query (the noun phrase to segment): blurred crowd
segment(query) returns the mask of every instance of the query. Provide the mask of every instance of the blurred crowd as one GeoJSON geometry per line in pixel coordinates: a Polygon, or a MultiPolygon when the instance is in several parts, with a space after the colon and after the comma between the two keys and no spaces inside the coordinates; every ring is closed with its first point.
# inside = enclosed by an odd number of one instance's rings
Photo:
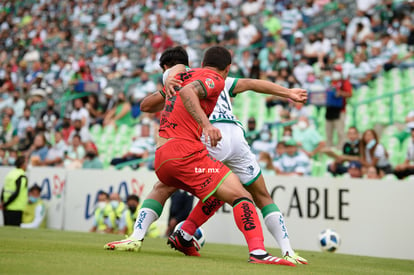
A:
{"type": "MultiPolygon", "coordinates": [[[[366,176],[370,166],[376,167],[379,176],[394,171],[388,162],[378,157],[380,149],[387,155],[386,148],[379,144],[379,136],[371,130],[356,138],[362,142],[357,146],[349,140],[351,129],[345,129],[346,101],[355,90],[393,68],[407,68],[413,66],[414,21],[414,1],[370,0],[333,1],[329,0],[271,0],[253,1],[227,0],[207,1],[95,0],[91,1],[77,0],[67,1],[49,0],[27,1],[1,1],[0,2],[0,111],[2,120],[0,130],[0,163],[11,166],[18,154],[27,155],[32,166],[62,166],[68,168],[103,168],[98,146],[92,134],[94,125],[119,131],[126,127],[135,129],[129,149],[124,152],[113,152],[112,165],[150,157],[154,151],[158,116],[139,112],[139,103],[147,94],[161,88],[159,58],[163,50],[174,45],[183,45],[189,54],[190,66],[199,67],[203,49],[218,43],[232,50],[233,56],[231,76],[266,79],[287,87],[303,87],[310,92],[310,103],[318,105],[318,97],[311,95],[329,90],[325,141],[316,130],[306,106],[271,97],[266,99],[267,110],[277,106],[282,122],[292,122],[292,126],[284,128],[283,141],[273,137],[270,128],[250,128],[255,118],[248,122],[251,146],[261,160],[266,160],[266,168],[279,174],[292,174],[292,163],[300,163],[298,175],[310,175],[313,161],[323,152],[335,160],[328,168],[335,175],[352,166],[359,167],[366,176]],[[328,32],[321,24],[323,17],[337,15],[334,32],[328,32]],[[355,158],[347,159],[337,154],[350,144],[355,158]],[[377,143],[366,152],[366,147],[373,138],[377,143]],[[334,143],[334,131],[338,136],[338,141],[334,143]]],[[[412,169],[411,162],[405,168],[412,169]]],[[[142,163],[133,168],[148,164],[142,163]]]]}

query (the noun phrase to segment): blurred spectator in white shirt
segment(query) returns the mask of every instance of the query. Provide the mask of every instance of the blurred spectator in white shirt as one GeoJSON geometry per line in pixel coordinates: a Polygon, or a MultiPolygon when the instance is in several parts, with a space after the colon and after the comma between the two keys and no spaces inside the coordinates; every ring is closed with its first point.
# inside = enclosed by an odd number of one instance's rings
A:
{"type": "Polygon", "coordinates": [[[313,68],[307,63],[307,58],[303,56],[302,56],[298,65],[294,67],[293,73],[296,79],[303,85],[306,81],[307,77],[309,73],[313,72],[313,68]]]}
{"type": "Polygon", "coordinates": [[[71,113],[70,116],[72,123],[76,120],[81,120],[82,127],[89,127],[89,113],[85,107],[84,109],[84,105],[82,99],[78,98],[73,101],[73,105],[74,109],[71,113]]]}
{"type": "Polygon", "coordinates": [[[154,51],[146,58],[145,62],[144,71],[151,74],[156,73],[161,73],[161,70],[159,66],[159,58],[158,54],[154,51]]]}
{"type": "Polygon", "coordinates": [[[140,76],[140,82],[139,82],[134,86],[132,91],[129,91],[132,97],[133,102],[137,102],[141,100],[143,98],[150,93],[154,92],[156,89],[156,85],[149,77],[148,73],[144,72],[142,72],[140,76]]]}
{"type": "Polygon", "coordinates": [[[183,24],[183,28],[188,31],[195,31],[199,29],[200,25],[200,19],[194,16],[193,12],[190,12],[188,16],[184,21],[183,24]]]}
{"type": "Polygon", "coordinates": [[[254,25],[250,23],[250,20],[246,17],[244,17],[240,20],[242,20],[242,27],[239,29],[238,34],[238,45],[240,48],[247,47],[258,41],[259,37],[260,39],[260,34],[257,29],[254,25]]]}
{"type": "Polygon", "coordinates": [[[245,16],[256,15],[261,9],[263,5],[263,1],[261,0],[257,1],[253,0],[248,0],[248,1],[243,3],[241,6],[241,11],[243,16],[245,16]]]}
{"type": "Polygon", "coordinates": [[[139,25],[138,23],[134,23],[128,30],[126,34],[126,37],[131,43],[136,44],[137,44],[140,38],[140,32],[139,25]]]}
{"type": "Polygon", "coordinates": [[[31,127],[31,128],[35,128],[36,124],[36,120],[35,119],[32,115],[31,112],[30,107],[25,107],[24,110],[23,115],[19,120],[17,126],[17,134],[19,137],[20,138],[24,138],[26,132],[26,128],[31,127]]]}
{"type": "Polygon", "coordinates": [[[124,49],[130,46],[130,42],[128,38],[127,37],[128,26],[126,25],[122,25],[115,33],[114,37],[115,47],[117,48],[124,49]]]}

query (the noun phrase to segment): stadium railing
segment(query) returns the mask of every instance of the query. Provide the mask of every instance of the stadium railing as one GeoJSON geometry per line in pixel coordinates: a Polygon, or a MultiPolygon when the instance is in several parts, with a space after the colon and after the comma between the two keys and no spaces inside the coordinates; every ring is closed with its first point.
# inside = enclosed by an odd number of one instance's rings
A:
{"type": "Polygon", "coordinates": [[[129,166],[138,165],[142,163],[153,161],[154,161],[155,157],[156,156],[150,156],[150,157],[142,159],[133,160],[121,163],[115,166],[116,169],[119,170],[125,167],[129,166]]]}
{"type": "Polygon", "coordinates": [[[357,126],[358,120],[357,118],[358,108],[363,105],[367,105],[380,100],[389,100],[389,106],[390,106],[388,115],[389,119],[389,124],[394,124],[394,110],[393,105],[394,97],[397,95],[405,94],[406,93],[413,92],[414,90],[414,86],[404,88],[400,90],[392,92],[379,96],[367,99],[356,103],[350,104],[353,108],[352,117],[354,127],[355,126],[357,126]]]}
{"type": "MultiPolygon", "coordinates": [[[[72,92],[68,91],[67,91],[63,97],[54,101],[56,104],[61,105],[60,108],[60,115],[63,117],[65,113],[67,105],[65,103],[73,100],[78,98],[82,98],[90,95],[92,93],[87,92],[81,93],[77,93],[73,94],[72,92]]],[[[41,102],[34,103],[31,107],[31,111],[32,113],[40,110],[46,108],[47,104],[46,101],[39,101],[41,102]]]]}

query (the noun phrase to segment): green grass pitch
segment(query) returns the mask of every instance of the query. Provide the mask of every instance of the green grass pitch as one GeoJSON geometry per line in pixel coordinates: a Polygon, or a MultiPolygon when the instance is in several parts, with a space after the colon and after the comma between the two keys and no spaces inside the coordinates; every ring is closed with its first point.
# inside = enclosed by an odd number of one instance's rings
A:
{"type": "MultiPolygon", "coordinates": [[[[299,251],[301,255],[310,261],[309,265],[296,267],[265,265],[256,265],[247,263],[248,252],[246,247],[231,245],[225,245],[208,243],[208,235],[206,246],[201,250],[202,257],[187,257],[176,251],[171,250],[166,244],[166,239],[146,239],[140,253],[131,252],[105,251],[102,246],[107,242],[121,239],[121,236],[48,230],[35,230],[5,227],[0,227],[0,274],[78,274],[153,274],[250,274],[336,274],[351,274],[355,275],[364,274],[414,274],[414,261],[376,258],[303,251],[299,251]]],[[[279,249],[273,248],[268,251],[279,257],[279,249]]]]}

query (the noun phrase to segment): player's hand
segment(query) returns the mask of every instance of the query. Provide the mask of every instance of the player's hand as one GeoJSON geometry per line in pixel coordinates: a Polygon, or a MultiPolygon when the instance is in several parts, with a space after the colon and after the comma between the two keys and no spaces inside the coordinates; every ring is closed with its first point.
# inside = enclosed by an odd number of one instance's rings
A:
{"type": "Polygon", "coordinates": [[[306,90],[299,88],[294,88],[290,89],[290,99],[294,101],[294,102],[305,103],[307,102],[308,94],[306,90]]]}
{"type": "Polygon", "coordinates": [[[182,81],[173,77],[168,76],[165,82],[164,88],[165,86],[165,93],[167,98],[169,98],[175,95],[176,93],[176,87],[181,87],[182,85],[182,81]]]}
{"type": "Polygon", "coordinates": [[[221,139],[222,138],[221,133],[219,129],[210,124],[207,127],[203,128],[203,133],[205,137],[205,142],[207,145],[209,138],[210,140],[210,144],[212,147],[216,147],[218,143],[221,139]]]}

